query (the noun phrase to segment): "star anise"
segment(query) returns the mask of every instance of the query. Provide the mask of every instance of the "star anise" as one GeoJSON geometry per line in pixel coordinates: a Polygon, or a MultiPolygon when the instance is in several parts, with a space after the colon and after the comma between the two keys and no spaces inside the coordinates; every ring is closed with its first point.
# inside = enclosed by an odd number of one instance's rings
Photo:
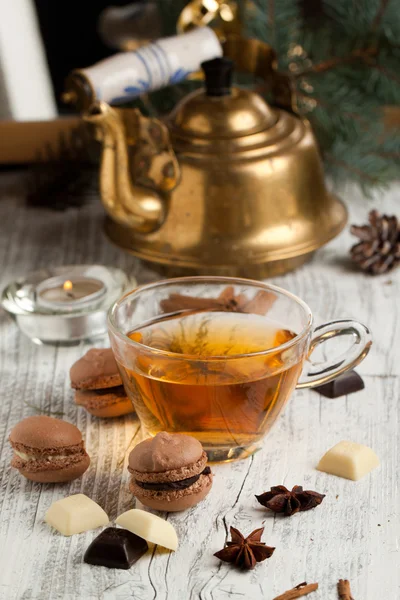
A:
{"type": "Polygon", "coordinates": [[[265,543],[260,541],[264,528],[260,528],[253,531],[250,535],[245,538],[236,528],[230,527],[232,541],[228,542],[225,548],[214,554],[218,558],[223,561],[235,564],[235,565],[244,569],[253,569],[257,562],[261,562],[272,556],[275,548],[267,546],[265,543]]]}
{"type": "Polygon", "coordinates": [[[284,485],[271,487],[270,491],[256,496],[258,502],[267,508],[277,513],[282,513],[286,516],[290,516],[298,512],[307,511],[316,507],[321,503],[325,495],[309,490],[303,490],[303,486],[294,486],[290,492],[284,485]]]}

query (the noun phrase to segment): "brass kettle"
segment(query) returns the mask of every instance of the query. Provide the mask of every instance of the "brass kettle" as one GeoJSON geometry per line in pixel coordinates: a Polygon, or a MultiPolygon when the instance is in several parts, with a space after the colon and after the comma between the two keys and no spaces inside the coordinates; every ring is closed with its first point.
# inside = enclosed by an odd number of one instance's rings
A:
{"type": "Polygon", "coordinates": [[[106,231],[113,242],[171,275],[186,273],[237,275],[258,278],[278,275],[299,266],[317,249],[339,233],[347,221],[347,212],[341,201],[327,191],[319,152],[309,123],[283,110],[270,107],[256,92],[231,86],[232,62],[225,57],[204,62],[205,88],[189,94],[164,121],[145,117],[136,109],[115,109],[103,102],[93,104],[84,118],[95,125],[103,146],[100,174],[101,198],[107,212],[106,231]]]}

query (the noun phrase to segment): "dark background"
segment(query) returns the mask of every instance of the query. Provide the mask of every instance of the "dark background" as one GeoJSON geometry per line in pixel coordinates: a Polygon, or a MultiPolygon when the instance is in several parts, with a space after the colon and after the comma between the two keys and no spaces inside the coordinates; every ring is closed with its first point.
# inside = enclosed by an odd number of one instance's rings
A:
{"type": "Polygon", "coordinates": [[[57,102],[60,108],[66,110],[60,101],[60,97],[64,87],[65,78],[72,69],[89,66],[98,61],[116,52],[113,48],[107,47],[102,41],[97,31],[97,21],[102,10],[111,5],[116,6],[122,6],[136,2],[142,2],[146,0],[69,0],[65,2],[58,0],[35,0],[36,8],[43,40],[45,45],[47,57],[57,102]]]}

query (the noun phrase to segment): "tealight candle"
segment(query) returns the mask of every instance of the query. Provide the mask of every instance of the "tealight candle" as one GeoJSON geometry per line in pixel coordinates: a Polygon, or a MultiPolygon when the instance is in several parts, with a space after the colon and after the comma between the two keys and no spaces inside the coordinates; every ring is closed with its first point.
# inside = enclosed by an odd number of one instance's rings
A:
{"type": "Polygon", "coordinates": [[[36,290],[37,304],[43,307],[55,310],[77,310],[99,300],[106,292],[106,288],[104,284],[101,280],[93,278],[81,276],[78,277],[74,276],[69,277],[63,275],[49,278],[38,284],[36,290]]]}
{"type": "Polygon", "coordinates": [[[34,272],[30,272],[28,276],[9,283],[0,295],[0,303],[15,319],[22,332],[37,344],[71,344],[86,340],[90,341],[107,334],[107,313],[111,305],[129,289],[137,285],[134,278],[129,278],[121,269],[99,265],[62,265],[64,266],[44,269],[34,272]]]}

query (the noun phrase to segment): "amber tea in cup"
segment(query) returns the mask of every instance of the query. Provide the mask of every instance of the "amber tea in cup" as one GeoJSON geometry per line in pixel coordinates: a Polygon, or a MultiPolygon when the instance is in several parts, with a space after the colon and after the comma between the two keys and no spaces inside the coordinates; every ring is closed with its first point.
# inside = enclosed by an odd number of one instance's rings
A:
{"type": "Polygon", "coordinates": [[[124,384],[131,394],[143,399],[143,422],[151,435],[161,430],[180,432],[195,436],[205,445],[229,447],[233,444],[242,447],[252,445],[267,431],[271,413],[285,402],[296,384],[302,365],[302,359],[287,368],[279,352],[271,354],[267,361],[259,356],[249,360],[225,362],[222,357],[253,353],[274,348],[292,339],[294,334],[279,327],[279,324],[257,315],[211,312],[206,311],[186,316],[168,317],[132,332],[129,337],[149,347],[184,356],[199,357],[199,362],[154,357],[151,362],[138,359],[143,372],[129,369],[121,364],[124,384]],[[215,356],[221,357],[219,361],[205,362],[200,359],[215,356]]]}
{"type": "MultiPolygon", "coordinates": [[[[225,278],[194,277],[161,282],[140,288],[120,300],[110,312],[110,337],[126,390],[147,433],[153,435],[160,431],[176,432],[192,435],[201,441],[212,460],[229,460],[249,455],[272,426],[297,384],[308,353],[312,328],[310,311],[303,302],[283,290],[255,282],[225,278]]],[[[332,368],[322,379],[327,382],[333,373],[332,368]]],[[[309,378],[321,383],[321,378],[311,374],[309,378]]],[[[336,330],[329,326],[330,336],[339,330],[336,323],[336,330]]],[[[301,385],[310,385],[314,381],[307,381],[301,385]]],[[[356,331],[353,324],[349,333],[356,331]]]]}

